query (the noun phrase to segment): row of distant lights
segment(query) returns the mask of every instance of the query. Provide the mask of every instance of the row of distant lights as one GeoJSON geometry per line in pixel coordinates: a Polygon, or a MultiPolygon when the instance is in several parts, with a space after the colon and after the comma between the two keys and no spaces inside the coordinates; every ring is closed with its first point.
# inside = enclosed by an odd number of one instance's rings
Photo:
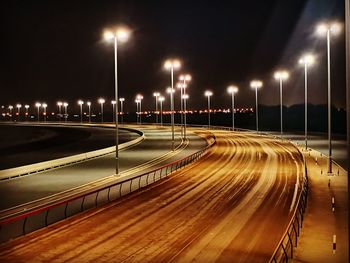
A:
{"type": "MultiPolygon", "coordinates": [[[[130,35],[130,31],[124,28],[121,28],[116,31],[116,35],[109,31],[104,32],[104,38],[109,41],[113,39],[123,42],[127,41],[130,35]]],[[[321,24],[318,26],[316,31],[318,34],[323,36],[329,32],[335,34],[339,33],[341,29],[340,23],[333,23],[331,24],[321,24]]],[[[180,69],[181,65],[180,61],[176,59],[168,60],[164,63],[164,68],[167,70],[176,70],[180,69]]],[[[312,54],[306,54],[299,60],[299,64],[307,65],[311,65],[314,63],[315,59],[312,54]]],[[[275,79],[280,81],[285,80],[289,78],[289,74],[287,70],[283,70],[275,72],[274,77],[275,79]]],[[[255,89],[261,88],[263,86],[263,82],[259,80],[254,80],[250,82],[250,86],[255,89]]],[[[238,86],[230,85],[227,89],[227,93],[234,94],[238,92],[238,86]]],[[[158,92],[156,92],[152,95],[157,98],[157,100],[161,102],[166,99],[158,92]]],[[[188,75],[180,75],[179,80],[182,81],[184,80],[189,81],[191,80],[191,76],[187,74],[188,75]]],[[[45,103],[36,103],[35,106],[39,108],[42,107],[46,110],[47,104],[45,103]]],[[[136,103],[140,103],[144,96],[137,94],[135,101],[136,103]]],[[[204,96],[211,97],[214,93],[208,90],[204,92],[204,96]]],[[[185,88],[188,86],[184,83],[180,83],[180,81],[177,85],[178,88],[185,88]]],[[[67,107],[69,103],[65,102],[58,102],[57,105],[67,107]]],[[[168,94],[176,92],[173,90],[170,87],[166,91],[168,94]]],[[[106,103],[104,99],[101,98],[97,101],[102,104],[106,103]]],[[[16,106],[19,111],[22,106],[21,104],[17,104],[16,106]]],[[[79,105],[83,105],[84,103],[81,99],[78,102],[79,105]]],[[[182,97],[182,99],[189,99],[187,94],[182,97]]],[[[90,107],[91,106],[91,102],[87,100],[86,104],[90,107]]],[[[120,97],[119,101],[122,102],[126,99],[120,97]]],[[[14,108],[11,104],[8,108],[11,110],[14,108]]],[[[28,110],[30,106],[28,105],[23,106],[28,110]]],[[[116,104],[116,101],[112,101],[112,104],[116,104]]]]}

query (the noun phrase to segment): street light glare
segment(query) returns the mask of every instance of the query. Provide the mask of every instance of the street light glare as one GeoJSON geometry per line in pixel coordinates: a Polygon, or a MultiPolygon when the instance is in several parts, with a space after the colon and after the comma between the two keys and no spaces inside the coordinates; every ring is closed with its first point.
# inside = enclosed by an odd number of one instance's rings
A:
{"type": "Polygon", "coordinates": [[[62,106],[63,104],[60,100],[58,103],[57,101],[57,106],[62,106]]]}
{"type": "Polygon", "coordinates": [[[326,35],[328,30],[332,33],[334,34],[338,34],[341,30],[341,24],[337,22],[333,22],[331,23],[322,23],[318,25],[316,29],[316,33],[321,36],[322,36],[326,35]]]}
{"type": "Polygon", "coordinates": [[[175,89],[173,89],[170,87],[169,86],[166,90],[166,91],[168,94],[173,93],[175,93],[175,89]]]}
{"type": "Polygon", "coordinates": [[[205,91],[204,95],[209,97],[213,95],[213,92],[208,90],[206,91],[205,91]]]}
{"type": "Polygon", "coordinates": [[[315,60],[315,57],[311,54],[306,54],[299,59],[299,64],[305,64],[310,65],[314,64],[315,60]]]}
{"type": "Polygon", "coordinates": [[[232,86],[230,86],[227,88],[227,92],[231,94],[233,93],[237,93],[238,91],[238,87],[236,86],[230,85],[232,86]]]}
{"type": "Polygon", "coordinates": [[[21,108],[23,106],[21,104],[17,104],[16,106],[17,108],[21,108]]]}
{"type": "Polygon", "coordinates": [[[88,106],[91,106],[91,102],[89,100],[87,103],[88,106]]]}
{"type": "Polygon", "coordinates": [[[30,106],[29,105],[25,105],[25,107],[27,110],[30,106]]]}
{"type": "Polygon", "coordinates": [[[38,103],[38,102],[34,105],[37,107],[41,107],[41,103],[38,103]]]}
{"type": "Polygon", "coordinates": [[[78,103],[79,105],[83,105],[85,103],[81,100],[79,100],[78,103]]]}
{"type": "Polygon", "coordinates": [[[341,27],[340,23],[332,23],[330,27],[330,31],[335,34],[337,34],[341,31],[341,27]]]}
{"type": "Polygon", "coordinates": [[[120,103],[121,102],[125,101],[125,98],[119,98],[120,103]]]}
{"type": "Polygon", "coordinates": [[[47,106],[46,102],[45,104],[44,102],[42,105],[43,108],[46,108],[47,106]]]}
{"type": "Polygon", "coordinates": [[[101,98],[97,101],[101,104],[105,103],[105,100],[102,98],[101,98]]]}
{"type": "Polygon", "coordinates": [[[166,99],[162,96],[161,96],[157,99],[161,102],[162,102],[166,99]]]}
{"type": "Polygon", "coordinates": [[[261,88],[263,85],[262,81],[258,80],[254,80],[250,82],[250,86],[253,88],[261,88]]]}
{"type": "Polygon", "coordinates": [[[159,97],[160,95],[160,93],[158,92],[154,92],[153,95],[155,97],[159,97]]]}
{"type": "Polygon", "coordinates": [[[189,95],[188,94],[184,94],[182,97],[182,99],[186,100],[189,99],[189,95]]]}
{"type": "Polygon", "coordinates": [[[143,98],[144,97],[140,94],[139,93],[136,97],[137,100],[141,101],[143,98]]]}
{"type": "Polygon", "coordinates": [[[286,71],[277,71],[276,73],[275,71],[274,78],[277,80],[285,80],[289,78],[289,73],[286,71]]]}
{"type": "Polygon", "coordinates": [[[316,30],[317,34],[321,35],[325,35],[328,29],[328,26],[326,24],[322,23],[318,25],[316,30]]]}
{"type": "Polygon", "coordinates": [[[130,30],[129,30],[125,28],[119,28],[116,33],[117,39],[122,42],[126,42],[129,38],[130,34],[130,30]]]}
{"type": "Polygon", "coordinates": [[[112,105],[115,105],[116,103],[115,99],[114,101],[113,99],[111,102],[112,105]]]}
{"type": "Polygon", "coordinates": [[[164,68],[167,70],[169,70],[173,68],[174,69],[179,69],[181,66],[181,64],[179,60],[177,59],[169,59],[167,60],[166,60],[164,64],[164,68]]]}
{"type": "Polygon", "coordinates": [[[66,103],[65,101],[63,104],[64,107],[67,107],[68,105],[67,101],[66,103]]]}

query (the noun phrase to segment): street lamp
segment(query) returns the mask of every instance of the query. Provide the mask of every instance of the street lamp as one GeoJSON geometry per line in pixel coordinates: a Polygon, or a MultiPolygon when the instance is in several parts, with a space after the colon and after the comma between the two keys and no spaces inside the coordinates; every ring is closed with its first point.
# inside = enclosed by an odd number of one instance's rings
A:
{"type": "MultiPolygon", "coordinates": [[[[180,68],[181,66],[181,64],[179,60],[175,59],[169,59],[165,61],[164,65],[164,69],[169,70],[171,74],[171,89],[174,90],[174,70],[176,70],[180,68]]],[[[173,93],[175,92],[170,92],[171,108],[171,116],[172,134],[172,151],[174,151],[174,102],[173,93]]]]}
{"type": "Polygon", "coordinates": [[[259,121],[258,123],[258,92],[257,92],[259,88],[261,88],[263,84],[262,81],[258,80],[254,80],[250,82],[250,86],[255,89],[256,105],[256,128],[257,134],[259,130],[258,125],[259,121]]]}
{"type": "Polygon", "coordinates": [[[179,80],[182,81],[181,90],[181,114],[182,112],[181,119],[181,129],[184,122],[184,130],[183,135],[184,133],[184,138],[186,138],[186,108],[185,104],[186,102],[184,98],[186,97],[186,94],[187,82],[191,81],[192,78],[190,74],[182,74],[179,76],[179,80]],[[183,119],[182,117],[183,115],[183,119]]]}
{"type": "MultiPolygon", "coordinates": [[[[118,43],[121,42],[126,42],[128,39],[130,35],[130,31],[128,29],[124,28],[118,28],[118,29],[111,31],[106,31],[104,35],[105,39],[105,40],[109,41],[114,40],[114,55],[115,77],[115,92],[116,112],[117,110],[118,112],[118,73],[117,69],[118,63],[118,43]]],[[[116,159],[116,175],[120,174],[119,173],[119,141],[118,120],[118,116],[117,112],[115,114],[115,119],[116,129],[115,133],[116,153],[115,157],[116,159]]]]}
{"type": "Polygon", "coordinates": [[[91,102],[89,101],[87,101],[88,111],[88,120],[90,124],[91,122],[91,102]]]}
{"type": "Polygon", "coordinates": [[[305,123],[304,125],[305,131],[305,150],[307,150],[308,149],[307,142],[308,122],[308,117],[307,119],[308,113],[307,108],[308,101],[307,97],[308,93],[308,84],[307,79],[308,71],[308,67],[314,63],[314,58],[311,54],[307,54],[300,58],[299,63],[300,64],[304,65],[304,75],[305,79],[304,83],[305,89],[305,112],[304,110],[305,115],[304,119],[305,123]]]}
{"type": "Polygon", "coordinates": [[[65,114],[65,122],[67,122],[68,115],[67,112],[68,103],[66,102],[63,103],[65,114]]]}
{"type": "Polygon", "coordinates": [[[78,104],[80,107],[80,121],[82,124],[82,105],[85,103],[81,100],[78,100],[78,104]]]}
{"type": "Polygon", "coordinates": [[[115,108],[116,102],[117,101],[113,100],[111,102],[112,106],[113,116],[113,122],[116,122],[115,114],[116,114],[115,108]]]}
{"type": "Polygon", "coordinates": [[[47,104],[45,103],[43,103],[42,106],[44,110],[44,114],[43,112],[44,118],[44,122],[46,122],[46,118],[47,112],[46,113],[47,104]]]}
{"type": "Polygon", "coordinates": [[[100,102],[101,108],[101,123],[103,123],[103,105],[105,102],[106,101],[102,98],[101,97],[98,101],[99,104],[100,102]]]}
{"type": "Polygon", "coordinates": [[[136,96],[136,99],[139,103],[139,114],[140,112],[139,117],[139,123],[141,126],[142,120],[141,122],[142,116],[142,102],[143,96],[139,94],[136,96]]]}
{"type": "Polygon", "coordinates": [[[60,100],[58,103],[57,101],[57,104],[59,112],[59,123],[61,120],[61,116],[62,116],[61,112],[61,108],[63,104],[60,100]]]}
{"type": "Polygon", "coordinates": [[[18,121],[20,118],[20,110],[22,106],[21,104],[17,104],[16,107],[17,107],[17,111],[18,121]]]}
{"type": "Polygon", "coordinates": [[[321,36],[327,35],[327,58],[328,80],[328,142],[329,146],[328,167],[328,174],[331,175],[332,173],[332,154],[331,133],[331,88],[330,63],[331,59],[330,50],[330,41],[331,33],[336,34],[340,32],[340,25],[337,23],[324,23],[317,26],[317,33],[321,36]]]}
{"type": "Polygon", "coordinates": [[[125,98],[119,98],[119,99],[121,106],[121,114],[120,112],[121,116],[121,123],[123,123],[123,117],[124,113],[123,108],[123,104],[125,100],[125,98]]]}
{"type": "Polygon", "coordinates": [[[234,119],[235,109],[234,110],[235,104],[235,93],[239,92],[238,91],[238,87],[236,86],[230,85],[232,86],[227,87],[227,91],[230,95],[231,93],[232,109],[232,130],[233,132],[235,127],[234,123],[234,119]]]}
{"type": "Polygon", "coordinates": [[[12,114],[13,106],[11,105],[9,105],[8,108],[10,112],[9,113],[12,121],[13,117],[12,119],[12,114]]]}
{"type": "Polygon", "coordinates": [[[184,139],[186,139],[186,123],[187,125],[186,116],[186,112],[187,108],[186,110],[187,100],[189,99],[189,95],[187,94],[183,94],[182,98],[184,103],[184,139]]]}
{"type": "Polygon", "coordinates": [[[155,109],[156,123],[158,123],[158,99],[160,95],[160,93],[158,92],[154,92],[153,95],[155,98],[155,109]]]}
{"type": "Polygon", "coordinates": [[[158,100],[159,100],[160,104],[160,121],[162,127],[163,125],[163,103],[165,99],[163,96],[160,96],[158,100]]]}
{"type": "Polygon", "coordinates": [[[205,91],[204,95],[207,96],[208,102],[208,129],[210,129],[210,97],[214,94],[210,91],[205,91]]]}
{"type": "Polygon", "coordinates": [[[27,119],[29,112],[28,114],[28,110],[30,106],[29,105],[25,105],[26,113],[25,111],[25,116],[27,119]]]}
{"type": "Polygon", "coordinates": [[[137,120],[136,122],[138,125],[139,121],[139,112],[140,114],[139,110],[139,106],[140,100],[139,99],[135,99],[136,107],[136,114],[137,120]]]}
{"type": "Polygon", "coordinates": [[[40,120],[40,111],[41,103],[38,103],[38,101],[35,105],[37,108],[37,119],[39,123],[40,120]]]}
{"type": "Polygon", "coordinates": [[[281,139],[283,139],[283,101],[282,97],[283,93],[283,80],[287,80],[289,77],[289,73],[286,71],[277,71],[276,73],[275,71],[274,77],[278,82],[279,80],[280,94],[280,131],[281,139]]]}

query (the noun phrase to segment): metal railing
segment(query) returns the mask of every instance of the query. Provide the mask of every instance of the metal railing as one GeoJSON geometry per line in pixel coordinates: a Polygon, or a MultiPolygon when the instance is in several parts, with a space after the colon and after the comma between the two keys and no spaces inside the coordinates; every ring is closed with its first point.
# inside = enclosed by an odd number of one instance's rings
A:
{"type": "Polygon", "coordinates": [[[160,167],[151,171],[129,178],[105,186],[69,197],[62,200],[49,202],[36,207],[0,218],[0,243],[7,241],[11,239],[31,232],[47,226],[54,223],[86,210],[92,208],[114,201],[141,188],[145,187],[194,162],[206,154],[208,149],[215,145],[216,141],[215,136],[211,134],[208,139],[208,145],[204,148],[186,157],[160,167]]]}
{"type": "Polygon", "coordinates": [[[290,222],[278,245],[269,261],[270,263],[275,262],[273,263],[288,262],[293,259],[294,254],[294,250],[297,246],[300,233],[303,224],[304,218],[304,213],[307,205],[308,189],[308,179],[306,163],[303,156],[304,166],[304,174],[302,186],[300,194],[297,203],[296,208],[294,212],[290,222]]]}

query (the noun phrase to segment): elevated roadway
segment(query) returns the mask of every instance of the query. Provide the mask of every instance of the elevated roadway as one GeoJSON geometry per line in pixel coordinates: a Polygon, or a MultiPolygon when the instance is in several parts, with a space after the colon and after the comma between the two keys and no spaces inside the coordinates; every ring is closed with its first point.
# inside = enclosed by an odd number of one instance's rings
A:
{"type": "MultiPolygon", "coordinates": [[[[2,197],[0,203],[0,216],[9,211],[7,210],[21,209],[25,209],[25,204],[39,200],[41,202],[45,198],[65,194],[69,194],[73,191],[77,191],[81,188],[87,189],[93,186],[101,185],[116,179],[115,174],[115,152],[102,157],[56,169],[51,170],[0,182],[0,190],[2,197]]],[[[143,126],[138,127],[132,126],[127,126],[142,130],[145,135],[145,140],[138,144],[132,147],[120,152],[120,168],[121,176],[131,176],[154,168],[175,159],[179,159],[192,153],[205,146],[206,142],[204,139],[192,133],[187,137],[190,139],[183,143],[178,136],[176,139],[176,151],[171,153],[171,143],[169,139],[171,136],[169,128],[159,128],[143,126]]],[[[108,131],[113,134],[113,130],[108,131]]]]}
{"type": "Polygon", "coordinates": [[[123,262],[267,262],[270,258],[288,224],[295,206],[296,196],[300,190],[299,181],[303,174],[302,156],[293,145],[250,133],[233,133],[221,131],[213,131],[217,139],[217,144],[210,149],[208,154],[202,159],[154,185],[125,197],[121,200],[70,218],[28,235],[6,243],[0,247],[0,261],[11,262],[123,262]]]}

